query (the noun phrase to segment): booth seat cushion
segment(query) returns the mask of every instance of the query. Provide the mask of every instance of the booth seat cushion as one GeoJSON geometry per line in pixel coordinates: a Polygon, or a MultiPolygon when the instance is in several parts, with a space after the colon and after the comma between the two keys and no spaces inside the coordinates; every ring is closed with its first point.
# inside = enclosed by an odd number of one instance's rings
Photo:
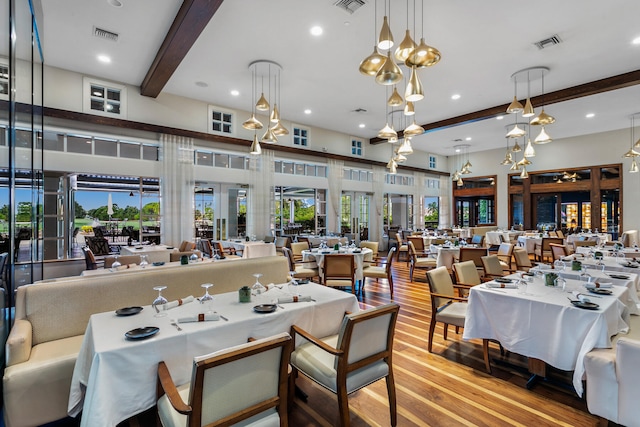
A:
{"type": "Polygon", "coordinates": [[[58,419],[66,417],[66,411],[69,395],[71,379],[76,359],[83,340],[83,335],[37,344],[31,349],[29,361],[15,364],[6,368],[4,373],[3,388],[6,424],[12,427],[25,427],[39,425],[58,419]],[[26,403],[25,399],[36,404],[32,405],[26,403]]]}

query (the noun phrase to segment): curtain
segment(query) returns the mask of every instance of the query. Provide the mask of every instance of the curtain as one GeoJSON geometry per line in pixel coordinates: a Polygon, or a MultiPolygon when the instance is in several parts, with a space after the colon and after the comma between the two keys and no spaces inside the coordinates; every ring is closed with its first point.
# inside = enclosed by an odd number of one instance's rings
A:
{"type": "Polygon", "coordinates": [[[162,134],[160,138],[161,145],[163,173],[161,179],[161,209],[163,225],[161,229],[162,241],[167,244],[177,246],[184,240],[194,241],[194,210],[193,203],[195,180],[194,156],[193,139],[178,136],[162,134]]]}
{"type": "Polygon", "coordinates": [[[248,193],[247,216],[247,235],[254,235],[259,239],[267,235],[271,235],[272,222],[273,216],[272,208],[275,200],[274,188],[275,166],[275,151],[262,148],[261,155],[252,157],[250,161],[250,190],[248,193]]]}
{"type": "Polygon", "coordinates": [[[342,186],[344,162],[340,160],[328,159],[328,173],[329,199],[331,202],[335,220],[337,221],[336,225],[338,233],[340,232],[341,224],[339,215],[340,215],[341,206],[342,186]]]}
{"type": "Polygon", "coordinates": [[[450,224],[450,219],[451,215],[449,203],[449,187],[450,177],[446,176],[440,176],[439,215],[439,228],[448,228],[450,224]]]}
{"type": "Polygon", "coordinates": [[[384,211],[384,185],[386,173],[386,169],[381,166],[373,166],[373,180],[372,184],[373,190],[373,208],[370,216],[369,239],[372,241],[381,241],[383,225],[384,223],[383,215],[384,211]]]}
{"type": "Polygon", "coordinates": [[[424,229],[424,200],[427,195],[426,174],[417,171],[414,175],[414,185],[413,191],[414,197],[413,201],[414,227],[417,229],[424,229]]]}

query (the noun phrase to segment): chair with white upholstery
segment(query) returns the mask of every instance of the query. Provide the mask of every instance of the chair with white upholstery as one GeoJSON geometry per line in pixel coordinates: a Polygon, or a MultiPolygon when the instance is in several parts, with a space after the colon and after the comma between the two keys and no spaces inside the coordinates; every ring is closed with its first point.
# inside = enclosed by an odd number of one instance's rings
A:
{"type": "Polygon", "coordinates": [[[295,272],[295,279],[312,279],[319,276],[319,270],[317,267],[313,268],[306,267],[304,264],[294,263],[293,256],[291,250],[285,247],[282,248],[283,254],[287,259],[289,264],[289,272],[295,272]]]}
{"type": "Polygon", "coordinates": [[[194,358],[191,382],[178,387],[173,383],[168,366],[163,361],[158,364],[158,417],[163,427],[193,427],[221,425],[264,426],[287,426],[288,363],[293,344],[291,337],[286,332],[275,336],[258,340],[194,358]],[[256,387],[256,381],[259,377],[259,387],[256,387]]]}
{"type": "Polygon", "coordinates": [[[530,259],[526,249],[519,247],[515,247],[513,253],[513,255],[517,271],[523,271],[528,272],[533,266],[530,259]]]}
{"type": "Polygon", "coordinates": [[[398,261],[400,258],[400,254],[404,254],[407,261],[408,263],[409,261],[409,251],[408,244],[403,242],[401,233],[396,233],[396,238],[398,250],[398,261]]]}
{"type": "Polygon", "coordinates": [[[394,254],[396,251],[396,247],[391,247],[383,266],[383,265],[371,265],[363,268],[363,281],[362,285],[361,292],[364,292],[364,286],[367,278],[375,278],[376,280],[381,278],[387,280],[389,286],[391,299],[393,299],[393,287],[392,264],[394,254]]]}
{"type": "Polygon", "coordinates": [[[374,265],[378,256],[379,242],[373,241],[361,241],[359,245],[360,248],[364,248],[371,249],[372,253],[366,253],[363,257],[363,266],[366,267],[374,265]]]}
{"type": "Polygon", "coordinates": [[[418,257],[413,242],[409,241],[408,245],[409,247],[410,277],[410,281],[413,281],[414,270],[417,269],[427,270],[435,268],[437,265],[437,260],[433,258],[427,257],[418,257]]]}
{"type": "Polygon", "coordinates": [[[503,269],[504,270],[512,270],[512,260],[514,245],[510,243],[506,243],[502,242],[499,246],[498,250],[496,254],[503,269]]]}
{"type": "Polygon", "coordinates": [[[386,381],[390,412],[390,425],[395,426],[397,422],[396,396],[392,362],[392,351],[395,326],[399,308],[398,304],[392,303],[345,316],[339,334],[318,339],[294,324],[291,329],[291,335],[295,341],[297,335],[306,340],[291,354],[292,376],[294,382],[298,371],[337,395],[341,427],[349,427],[350,417],[348,403],[348,395],[385,377],[386,381]]]}
{"type": "Polygon", "coordinates": [[[484,256],[481,259],[483,266],[485,279],[493,279],[501,277],[505,274],[503,267],[497,255],[490,255],[484,256]]]}
{"type": "Polygon", "coordinates": [[[310,249],[309,243],[310,242],[307,241],[303,242],[294,242],[290,244],[290,246],[293,258],[295,262],[301,262],[303,258],[302,252],[310,249]]]}
{"type": "Polygon", "coordinates": [[[458,291],[460,296],[464,296],[468,293],[461,287],[470,288],[483,282],[473,261],[469,260],[469,261],[454,263],[452,266],[456,279],[456,284],[459,286],[458,291]]]}
{"type": "Polygon", "coordinates": [[[329,254],[324,257],[322,272],[323,283],[325,286],[336,287],[350,287],[353,294],[355,294],[355,261],[353,255],[345,254],[329,254]]]}

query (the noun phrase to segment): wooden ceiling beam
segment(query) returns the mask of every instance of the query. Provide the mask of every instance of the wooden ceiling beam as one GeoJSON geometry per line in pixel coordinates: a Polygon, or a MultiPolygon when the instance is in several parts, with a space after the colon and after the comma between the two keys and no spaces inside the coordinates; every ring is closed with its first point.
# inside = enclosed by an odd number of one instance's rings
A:
{"type": "Polygon", "coordinates": [[[140,87],[140,93],[144,96],[157,97],[200,35],[217,11],[224,0],[184,0],[159,50],[140,87]]]}
{"type": "MultiPolygon", "coordinates": [[[[572,100],[605,92],[624,88],[640,84],[640,70],[636,70],[630,72],[602,79],[549,93],[531,98],[532,103],[536,105],[548,105],[572,100]]],[[[454,117],[422,125],[426,132],[430,132],[435,131],[488,119],[504,114],[509,103],[500,105],[454,117]]],[[[386,139],[376,137],[369,140],[374,145],[387,142],[386,139]]],[[[402,131],[399,131],[397,136],[402,137],[402,131]]]]}

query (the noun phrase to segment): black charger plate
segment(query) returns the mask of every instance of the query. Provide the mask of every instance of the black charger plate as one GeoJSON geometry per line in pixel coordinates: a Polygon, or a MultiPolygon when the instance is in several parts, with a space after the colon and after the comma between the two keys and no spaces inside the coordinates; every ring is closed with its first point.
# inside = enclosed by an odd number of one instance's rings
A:
{"type": "Polygon", "coordinates": [[[118,309],[115,311],[116,315],[121,316],[128,316],[137,314],[143,310],[143,307],[135,306],[131,306],[133,307],[126,307],[118,309]]]}
{"type": "Polygon", "coordinates": [[[130,340],[142,340],[151,337],[159,332],[159,328],[157,327],[146,326],[148,327],[137,328],[129,331],[125,333],[125,337],[130,340]]]}

